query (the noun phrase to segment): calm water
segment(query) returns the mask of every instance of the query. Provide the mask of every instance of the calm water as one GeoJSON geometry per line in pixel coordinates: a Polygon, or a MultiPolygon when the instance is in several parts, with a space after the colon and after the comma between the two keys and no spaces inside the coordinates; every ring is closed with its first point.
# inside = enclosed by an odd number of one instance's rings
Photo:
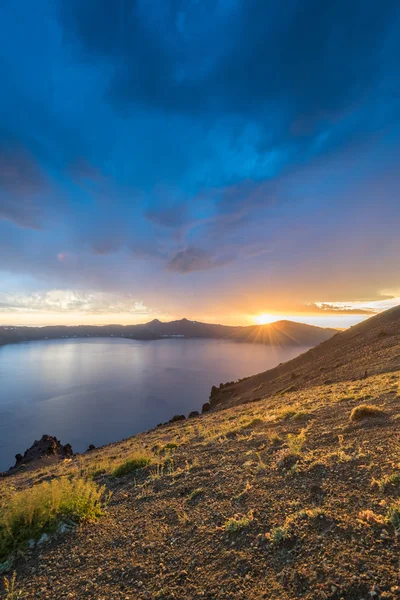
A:
{"type": "Polygon", "coordinates": [[[260,372],[292,358],[308,348],[294,348],[278,349],[262,345],[213,340],[192,340],[173,339],[145,342],[120,339],[95,339],[91,340],[67,340],[32,342],[0,347],[0,471],[14,464],[14,454],[22,452],[44,433],[55,435],[64,443],[69,442],[75,451],[84,451],[90,443],[102,445],[150,428],[176,414],[199,410],[208,397],[212,385],[236,379],[260,372]]]}

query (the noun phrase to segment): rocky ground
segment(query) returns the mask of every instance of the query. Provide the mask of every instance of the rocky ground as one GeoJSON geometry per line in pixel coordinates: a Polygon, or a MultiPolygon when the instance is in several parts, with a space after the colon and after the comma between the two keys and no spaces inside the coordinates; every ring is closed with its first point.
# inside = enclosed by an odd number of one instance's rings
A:
{"type": "Polygon", "coordinates": [[[270,599],[400,599],[400,538],[393,522],[386,520],[400,500],[400,400],[399,393],[400,371],[358,380],[324,384],[270,396],[251,404],[236,406],[171,424],[86,454],[16,474],[0,480],[0,495],[10,493],[10,486],[22,489],[53,477],[86,475],[113,492],[100,520],[51,537],[16,559],[17,589],[26,600],[43,599],[107,600],[120,598],[127,600],[270,599]],[[114,466],[140,450],[152,456],[153,464],[120,478],[111,476],[114,466]],[[354,408],[367,404],[382,409],[376,414],[350,418],[354,408]]]}

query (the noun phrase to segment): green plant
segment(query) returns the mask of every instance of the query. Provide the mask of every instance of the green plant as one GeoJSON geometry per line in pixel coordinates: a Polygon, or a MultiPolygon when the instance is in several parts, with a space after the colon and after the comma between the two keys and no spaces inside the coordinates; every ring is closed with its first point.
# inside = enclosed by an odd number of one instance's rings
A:
{"type": "Polygon", "coordinates": [[[358,406],[353,409],[350,415],[350,421],[354,422],[355,421],[359,421],[368,418],[374,418],[383,416],[386,413],[382,409],[376,406],[372,405],[363,404],[358,406]]]}
{"type": "Polygon", "coordinates": [[[388,488],[400,485],[400,472],[396,472],[389,475],[387,475],[378,480],[373,479],[372,484],[374,487],[378,487],[379,491],[382,492],[386,491],[388,488]]]}
{"type": "Polygon", "coordinates": [[[277,414],[277,419],[284,420],[288,420],[292,418],[296,415],[297,411],[294,407],[288,406],[290,407],[285,407],[279,410],[277,414]]]}
{"type": "Polygon", "coordinates": [[[287,527],[274,527],[267,535],[268,539],[275,545],[278,545],[288,538],[289,534],[288,529],[287,527]]]}
{"type": "Polygon", "coordinates": [[[174,442],[170,442],[166,444],[165,445],[161,450],[161,452],[164,452],[169,450],[173,450],[177,448],[178,448],[178,444],[174,442]]]}
{"type": "Polygon", "coordinates": [[[242,516],[236,515],[228,520],[224,523],[223,528],[226,532],[231,533],[235,533],[242,530],[247,528],[250,524],[253,519],[253,515],[251,511],[250,511],[247,516],[242,516]]]}
{"type": "Polygon", "coordinates": [[[146,454],[137,454],[132,456],[128,459],[115,468],[112,474],[115,477],[122,477],[143,468],[147,466],[152,462],[152,458],[146,454]]]}
{"type": "Polygon", "coordinates": [[[0,561],[6,559],[12,552],[22,550],[30,539],[37,540],[44,532],[54,530],[60,521],[67,519],[75,522],[96,520],[102,513],[101,502],[105,492],[105,487],[99,487],[94,481],[77,478],[71,480],[64,477],[48,482],[44,482],[27,489],[12,493],[0,507],[0,561]]]}
{"type": "Polygon", "coordinates": [[[24,598],[24,594],[23,594],[22,590],[17,590],[16,575],[15,570],[10,578],[4,577],[3,580],[4,589],[6,593],[5,600],[16,600],[24,598]]]}
{"type": "Polygon", "coordinates": [[[302,450],[306,440],[306,433],[304,429],[297,435],[293,434],[288,434],[287,439],[287,444],[289,449],[292,453],[297,454],[301,453],[302,450]]]}
{"type": "Polygon", "coordinates": [[[388,511],[386,517],[386,521],[390,523],[394,528],[396,531],[400,531],[400,504],[396,504],[396,505],[391,506],[388,511]]]}

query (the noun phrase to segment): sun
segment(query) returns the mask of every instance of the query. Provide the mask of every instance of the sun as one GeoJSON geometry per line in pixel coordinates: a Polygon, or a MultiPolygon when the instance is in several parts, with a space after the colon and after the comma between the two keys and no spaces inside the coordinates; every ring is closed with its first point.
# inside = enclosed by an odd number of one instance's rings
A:
{"type": "Polygon", "coordinates": [[[255,320],[259,325],[268,324],[274,321],[276,321],[276,317],[277,316],[266,313],[264,313],[255,317],[255,320]]]}

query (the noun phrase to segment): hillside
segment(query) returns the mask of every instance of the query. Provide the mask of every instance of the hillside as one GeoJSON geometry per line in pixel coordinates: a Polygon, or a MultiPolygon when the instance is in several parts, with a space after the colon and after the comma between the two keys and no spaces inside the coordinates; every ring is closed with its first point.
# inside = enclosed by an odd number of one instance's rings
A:
{"type": "Polygon", "coordinates": [[[253,401],[265,396],[282,392],[289,389],[299,390],[312,385],[362,378],[366,375],[400,370],[400,305],[335,335],[326,341],[298,357],[271,370],[252,376],[238,383],[224,387],[213,395],[212,404],[219,407],[253,401]]]}
{"type": "Polygon", "coordinates": [[[400,364],[396,367],[400,344],[399,308],[380,315],[320,345],[315,362],[305,354],[282,368],[290,372],[295,362],[297,390],[274,392],[275,378],[264,374],[267,394],[255,402],[254,377],[234,386],[233,390],[251,382],[250,404],[240,403],[235,391],[223,410],[214,410],[189,420],[171,423],[114,444],[57,462],[53,456],[0,481],[0,560],[14,556],[7,578],[16,569],[15,596],[3,592],[3,598],[101,600],[118,598],[126,600],[243,600],[275,599],[340,600],[396,599],[400,597],[399,551],[400,547],[400,450],[398,425],[400,421],[400,364]],[[47,537],[42,537],[48,507],[44,509],[46,493],[50,494],[52,524],[47,537]],[[30,514],[21,533],[21,519],[30,514]],[[104,498],[101,515],[98,497],[104,498]],[[35,521],[35,505],[41,518],[35,521]],[[342,366],[336,366],[340,354],[342,366]]]}
{"type": "Polygon", "coordinates": [[[190,321],[185,319],[164,323],[156,319],[148,323],[136,325],[76,326],[19,327],[15,326],[0,327],[0,346],[9,343],[28,341],[53,339],[97,337],[117,337],[141,340],[154,340],[173,337],[196,338],[229,339],[248,342],[284,346],[313,346],[327,339],[336,333],[335,329],[324,328],[288,321],[279,321],[273,324],[249,326],[228,326],[190,321]]]}

